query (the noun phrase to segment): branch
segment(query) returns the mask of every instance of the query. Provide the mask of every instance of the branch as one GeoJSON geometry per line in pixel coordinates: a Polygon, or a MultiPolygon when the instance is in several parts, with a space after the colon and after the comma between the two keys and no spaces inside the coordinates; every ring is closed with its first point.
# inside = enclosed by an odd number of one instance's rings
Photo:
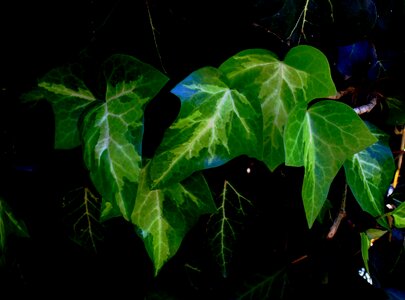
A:
{"type": "Polygon", "coordinates": [[[376,105],[377,103],[377,97],[373,97],[368,104],[363,105],[358,107],[353,108],[355,112],[359,115],[361,114],[370,112],[376,105]]]}
{"type": "Polygon", "coordinates": [[[345,209],[347,193],[347,184],[345,184],[345,187],[342,201],[340,210],[336,218],[333,223],[327,236],[327,239],[332,239],[335,235],[342,220],[342,219],[346,217],[346,213],[345,209]]]}
{"type": "Polygon", "coordinates": [[[403,154],[405,150],[405,128],[402,128],[400,131],[395,128],[395,133],[399,135],[400,134],[402,135],[400,148],[400,152],[398,158],[397,169],[395,173],[393,181],[390,186],[387,193],[387,197],[389,197],[394,191],[398,183],[398,182],[400,175],[400,170],[402,166],[403,154]]]}

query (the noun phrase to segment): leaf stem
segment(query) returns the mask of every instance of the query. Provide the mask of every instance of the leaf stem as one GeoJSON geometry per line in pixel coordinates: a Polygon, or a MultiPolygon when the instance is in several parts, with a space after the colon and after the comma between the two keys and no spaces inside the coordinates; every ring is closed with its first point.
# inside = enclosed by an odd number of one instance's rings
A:
{"type": "Polygon", "coordinates": [[[347,183],[345,183],[344,193],[342,199],[341,207],[339,212],[332,225],[327,236],[327,239],[332,239],[335,235],[342,220],[342,219],[346,217],[346,213],[345,209],[347,194],[347,183]]]}

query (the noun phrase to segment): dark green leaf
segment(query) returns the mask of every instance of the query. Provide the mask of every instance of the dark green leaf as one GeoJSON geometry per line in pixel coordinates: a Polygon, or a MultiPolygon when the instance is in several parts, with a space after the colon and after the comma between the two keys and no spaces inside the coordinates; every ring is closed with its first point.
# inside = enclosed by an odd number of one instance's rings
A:
{"type": "Polygon", "coordinates": [[[237,297],[238,300],[242,300],[265,299],[284,299],[285,294],[287,290],[289,281],[288,279],[287,268],[282,268],[284,269],[279,270],[270,276],[263,276],[254,283],[249,285],[244,292],[237,297]]]}
{"type": "Polygon", "coordinates": [[[211,241],[215,254],[215,256],[220,266],[224,278],[228,277],[228,269],[231,259],[235,242],[237,239],[237,229],[239,221],[239,215],[244,215],[244,211],[243,207],[245,203],[251,204],[251,202],[237,191],[228,181],[225,181],[221,196],[220,205],[218,208],[216,213],[211,216],[210,221],[213,222],[212,229],[214,233],[211,241]],[[231,194],[237,197],[230,197],[231,194]]]}
{"type": "Polygon", "coordinates": [[[405,103],[404,99],[400,99],[391,97],[393,98],[387,98],[387,102],[389,110],[389,115],[387,121],[388,124],[396,126],[399,125],[405,125],[405,103]]]}
{"type": "Polygon", "coordinates": [[[96,100],[81,78],[82,74],[81,68],[76,65],[67,66],[55,69],[46,74],[39,82],[40,91],[37,93],[36,98],[41,96],[49,102],[52,106],[55,117],[55,148],[60,149],[66,149],[75,147],[81,144],[78,127],[81,115],[86,108],[96,100]]]}
{"type": "Polygon", "coordinates": [[[29,237],[28,231],[26,227],[24,222],[15,217],[14,214],[9,206],[6,201],[0,198],[0,254],[4,252],[6,245],[8,235],[13,234],[23,237],[29,237]]]}

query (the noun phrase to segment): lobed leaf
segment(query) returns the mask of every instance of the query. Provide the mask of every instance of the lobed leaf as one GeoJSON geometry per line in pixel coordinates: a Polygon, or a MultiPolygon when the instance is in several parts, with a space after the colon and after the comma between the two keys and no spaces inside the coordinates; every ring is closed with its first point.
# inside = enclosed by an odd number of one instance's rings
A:
{"type": "Polygon", "coordinates": [[[310,46],[298,46],[291,49],[287,54],[284,61],[280,61],[274,53],[261,49],[251,49],[240,52],[223,63],[219,68],[229,79],[231,88],[235,88],[252,101],[256,98],[261,104],[263,119],[263,137],[264,141],[263,160],[271,171],[285,161],[284,143],[283,139],[285,126],[290,112],[297,104],[306,104],[316,98],[326,97],[337,93],[330,74],[330,69],[327,59],[322,52],[310,46]]]}
{"type": "Polygon", "coordinates": [[[29,237],[29,234],[24,222],[15,217],[15,216],[11,209],[7,203],[4,199],[0,198],[0,256],[5,251],[7,239],[8,235],[13,234],[23,237],[29,237]]]}
{"type": "Polygon", "coordinates": [[[216,68],[206,67],[192,73],[172,90],[172,93],[179,97],[181,101],[181,107],[179,115],[173,124],[168,128],[151,164],[151,174],[153,187],[157,188],[179,182],[186,178],[196,171],[214,167],[221,165],[236,157],[244,154],[253,157],[261,157],[262,141],[262,119],[260,106],[258,102],[249,100],[242,94],[226,85],[226,80],[216,68]]]}
{"type": "Polygon", "coordinates": [[[155,275],[157,275],[165,263],[177,252],[184,237],[188,231],[195,223],[202,214],[215,212],[216,208],[207,183],[201,174],[197,173],[180,183],[176,183],[163,189],[159,189],[151,190],[149,174],[150,170],[150,162],[142,169],[135,206],[131,216],[131,221],[136,225],[139,234],[143,240],[147,251],[155,267],[155,275]]]}
{"type": "Polygon", "coordinates": [[[143,118],[146,104],[157,94],[167,81],[167,77],[152,67],[130,56],[122,55],[113,55],[104,65],[104,72],[107,80],[106,101],[92,108],[86,115],[83,122],[82,135],[85,144],[84,151],[84,159],[93,182],[103,199],[101,216],[102,220],[121,215],[129,221],[134,205],[142,160],[143,118]]]}
{"type": "Polygon", "coordinates": [[[286,165],[295,166],[305,166],[305,171],[302,194],[306,216],[309,227],[311,228],[326,199],[331,183],[346,159],[376,142],[377,140],[371,133],[360,117],[347,105],[340,102],[325,100],[315,104],[306,111],[303,106],[298,105],[291,113],[286,128],[285,135],[286,165]]]}
{"type": "Polygon", "coordinates": [[[47,73],[39,82],[40,91],[32,94],[38,99],[39,97],[46,99],[52,106],[55,117],[55,149],[66,149],[73,148],[81,144],[79,129],[79,124],[80,118],[85,109],[91,105],[96,99],[87,87],[82,79],[82,69],[77,65],[69,65],[54,69],[47,73]]]}
{"type": "MultiPolygon", "coordinates": [[[[365,123],[378,141],[365,149],[353,155],[352,157],[345,161],[344,166],[347,182],[350,187],[353,194],[362,209],[374,217],[382,216],[385,212],[384,204],[386,192],[390,184],[392,178],[391,174],[395,173],[395,164],[391,149],[388,143],[389,136],[370,123],[365,123]]],[[[386,219],[377,219],[383,227],[390,228],[386,219]]]]}

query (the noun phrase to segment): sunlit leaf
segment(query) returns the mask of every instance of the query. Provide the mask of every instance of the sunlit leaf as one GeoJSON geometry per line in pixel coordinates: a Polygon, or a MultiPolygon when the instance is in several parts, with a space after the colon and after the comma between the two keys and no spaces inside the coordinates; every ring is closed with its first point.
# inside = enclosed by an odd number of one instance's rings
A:
{"type": "Polygon", "coordinates": [[[75,147],[81,144],[78,125],[82,114],[88,106],[97,100],[87,87],[82,79],[82,69],[77,65],[70,65],[54,69],[47,73],[39,82],[39,90],[34,90],[28,97],[28,94],[25,96],[36,100],[43,99],[47,100],[52,106],[55,117],[55,148],[60,149],[67,149],[75,147]]]}
{"type": "Polygon", "coordinates": [[[371,243],[371,242],[369,238],[366,233],[362,232],[360,232],[361,244],[361,251],[363,260],[367,273],[369,273],[369,267],[368,263],[369,257],[369,251],[368,253],[371,243]]]}
{"type": "Polygon", "coordinates": [[[373,244],[373,242],[388,232],[387,230],[381,230],[373,228],[371,228],[363,232],[360,233],[361,243],[361,250],[362,256],[366,271],[370,274],[369,265],[368,266],[369,256],[369,249],[373,244]]]}
{"type": "Polygon", "coordinates": [[[405,202],[403,202],[391,213],[394,219],[394,224],[396,228],[405,228],[405,202]]]}
{"type": "Polygon", "coordinates": [[[347,105],[336,101],[324,100],[313,105],[307,110],[298,105],[290,115],[285,134],[286,165],[295,166],[305,166],[305,172],[302,193],[305,211],[309,227],[312,227],[313,223],[320,211],[326,199],[331,183],[346,159],[376,142],[377,140],[371,133],[361,118],[347,105]]]}
{"type": "Polygon", "coordinates": [[[318,50],[310,46],[299,46],[291,49],[287,54],[284,61],[280,61],[272,52],[260,49],[245,50],[230,58],[220,66],[220,70],[224,72],[230,81],[230,87],[236,89],[245,95],[249,100],[258,99],[261,104],[263,116],[263,137],[264,141],[263,160],[271,171],[285,161],[284,143],[283,138],[284,130],[289,114],[296,104],[305,104],[316,98],[326,97],[337,93],[331,77],[329,65],[325,56],[318,50]]]}
{"type": "Polygon", "coordinates": [[[215,212],[216,208],[207,183],[201,174],[197,173],[180,183],[177,183],[164,189],[150,190],[149,168],[150,164],[146,164],[148,165],[142,169],[138,192],[134,209],[131,218],[132,222],[136,225],[137,231],[143,240],[147,251],[155,267],[155,275],[157,275],[165,263],[177,252],[184,237],[189,230],[197,221],[202,214],[215,212]]]}
{"type": "Polygon", "coordinates": [[[167,130],[162,142],[158,148],[151,164],[151,175],[154,187],[160,187],[183,180],[196,171],[214,167],[221,165],[240,155],[244,155],[261,158],[262,144],[262,118],[260,104],[254,100],[249,100],[242,94],[226,85],[226,80],[217,69],[210,67],[205,67],[194,72],[176,86],[172,91],[181,101],[181,107],[179,115],[176,120],[167,130]]]}
{"type": "MultiPolygon", "coordinates": [[[[344,166],[347,182],[350,187],[353,194],[362,209],[374,217],[382,216],[385,212],[384,200],[386,192],[392,179],[392,175],[395,171],[395,165],[393,156],[389,144],[389,136],[370,123],[366,123],[371,131],[378,141],[365,149],[353,155],[352,157],[345,161],[344,166]]],[[[390,228],[386,219],[377,219],[383,227],[390,228]]]]}
{"type": "Polygon", "coordinates": [[[130,56],[122,55],[113,55],[104,65],[104,72],[107,84],[106,101],[91,109],[86,115],[83,122],[84,158],[87,167],[90,171],[91,178],[102,198],[102,208],[101,219],[105,220],[109,218],[122,215],[126,220],[130,219],[136,196],[142,157],[141,149],[143,134],[143,121],[145,106],[160,90],[167,81],[167,77],[152,67],[130,56]]]}

